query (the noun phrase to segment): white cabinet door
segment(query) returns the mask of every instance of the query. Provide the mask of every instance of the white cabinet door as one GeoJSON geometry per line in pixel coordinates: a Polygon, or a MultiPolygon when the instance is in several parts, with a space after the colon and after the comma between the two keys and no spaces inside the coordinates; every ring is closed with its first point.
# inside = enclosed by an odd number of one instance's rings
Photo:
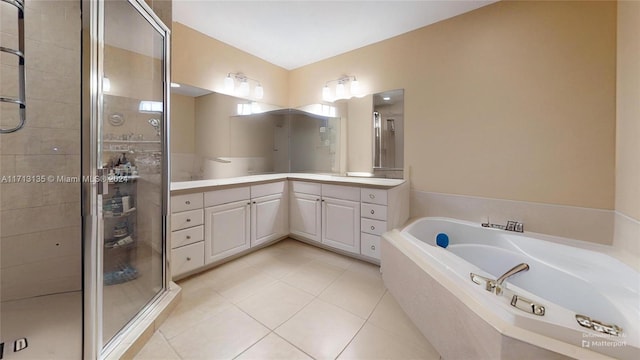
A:
{"type": "Polygon", "coordinates": [[[251,210],[251,247],[279,238],[286,235],[285,225],[286,207],[284,203],[284,198],[282,193],[274,195],[265,196],[253,199],[251,210]]]}
{"type": "Polygon", "coordinates": [[[360,253],[360,202],[327,198],[323,198],[322,203],[322,243],[335,248],[354,253],[360,253]]]}
{"type": "Polygon", "coordinates": [[[250,202],[248,200],[210,207],[205,209],[205,264],[211,263],[242,251],[250,247],[250,202]]]}
{"type": "Polygon", "coordinates": [[[320,196],[293,192],[290,195],[290,233],[304,237],[304,238],[320,242],[321,240],[321,215],[320,196]]]}

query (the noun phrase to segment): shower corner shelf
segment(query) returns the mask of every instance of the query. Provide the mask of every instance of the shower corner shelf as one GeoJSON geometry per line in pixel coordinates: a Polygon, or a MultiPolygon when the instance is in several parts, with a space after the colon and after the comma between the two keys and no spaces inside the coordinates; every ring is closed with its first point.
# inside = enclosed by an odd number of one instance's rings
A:
{"type": "Polygon", "coordinates": [[[104,206],[114,206],[110,209],[118,212],[107,211],[103,212],[104,230],[104,251],[110,253],[105,258],[103,266],[105,285],[114,285],[124,283],[135,279],[139,276],[136,266],[136,250],[138,246],[137,221],[137,189],[136,180],[139,176],[129,175],[125,176],[114,176],[110,178],[108,184],[111,197],[103,200],[104,206]],[[107,202],[118,198],[122,200],[116,200],[109,204],[107,202]],[[127,197],[128,207],[124,203],[127,197]]]}

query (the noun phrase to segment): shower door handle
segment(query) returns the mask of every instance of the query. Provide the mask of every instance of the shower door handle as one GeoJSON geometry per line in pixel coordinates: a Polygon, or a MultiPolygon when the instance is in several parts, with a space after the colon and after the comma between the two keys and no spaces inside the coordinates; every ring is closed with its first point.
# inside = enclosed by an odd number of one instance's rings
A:
{"type": "Polygon", "coordinates": [[[97,178],[96,180],[98,188],[97,187],[98,193],[98,195],[104,195],[108,194],[108,173],[106,168],[101,168],[97,169],[97,178]]]}

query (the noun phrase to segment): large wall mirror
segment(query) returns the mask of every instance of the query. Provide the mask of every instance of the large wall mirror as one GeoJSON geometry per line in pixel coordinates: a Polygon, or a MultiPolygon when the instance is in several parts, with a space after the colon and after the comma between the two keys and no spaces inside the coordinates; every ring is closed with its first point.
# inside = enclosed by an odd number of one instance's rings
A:
{"type": "Polygon", "coordinates": [[[375,176],[392,177],[402,178],[402,173],[404,166],[404,89],[397,89],[374,94],[373,97],[373,112],[372,116],[373,136],[373,167],[375,176]]]}
{"type": "Polygon", "coordinates": [[[297,172],[337,174],[341,172],[340,117],[323,115],[298,109],[288,109],[182,85],[172,89],[172,181],[183,181],[226,178],[261,174],[297,172]]]}

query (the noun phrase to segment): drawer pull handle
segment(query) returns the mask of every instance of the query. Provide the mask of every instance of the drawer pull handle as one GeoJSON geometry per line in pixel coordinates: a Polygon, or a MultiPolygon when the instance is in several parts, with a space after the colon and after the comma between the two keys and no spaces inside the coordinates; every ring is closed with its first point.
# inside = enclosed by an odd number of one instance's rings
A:
{"type": "Polygon", "coordinates": [[[190,205],[191,204],[190,201],[187,200],[185,203],[186,205],[190,205]]]}
{"type": "Polygon", "coordinates": [[[375,199],[375,195],[373,194],[369,194],[370,199],[375,199]]]}
{"type": "Polygon", "coordinates": [[[371,226],[371,230],[375,230],[375,226],[371,226]]]}
{"type": "Polygon", "coordinates": [[[191,222],[191,220],[192,219],[188,218],[187,217],[186,222],[191,222]]]}
{"type": "Polygon", "coordinates": [[[375,245],[371,245],[370,249],[371,247],[371,250],[375,251],[376,249],[375,245]]]}
{"type": "Polygon", "coordinates": [[[191,239],[191,237],[192,236],[188,235],[186,237],[187,240],[191,239]]]}
{"type": "Polygon", "coordinates": [[[373,214],[376,212],[373,210],[371,210],[370,213],[373,214]]]}
{"type": "Polygon", "coordinates": [[[187,261],[191,261],[191,257],[187,257],[186,259],[187,261]]]}

